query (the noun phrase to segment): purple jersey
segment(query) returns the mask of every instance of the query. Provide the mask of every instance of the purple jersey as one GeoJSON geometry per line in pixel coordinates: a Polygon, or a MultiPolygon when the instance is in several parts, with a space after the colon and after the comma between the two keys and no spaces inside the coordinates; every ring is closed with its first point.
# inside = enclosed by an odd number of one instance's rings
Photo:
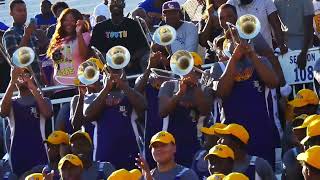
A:
{"type": "Polygon", "coordinates": [[[42,164],[47,164],[48,160],[46,147],[43,141],[45,138],[45,119],[40,113],[34,98],[30,96],[31,97],[25,97],[14,99],[12,101],[12,110],[9,118],[10,122],[11,133],[12,139],[10,153],[11,161],[13,172],[19,176],[23,174],[26,171],[37,165],[42,164]]]}
{"type": "Polygon", "coordinates": [[[110,106],[106,106],[105,109],[97,120],[96,130],[94,136],[94,143],[95,147],[94,156],[96,161],[102,161],[109,162],[114,165],[117,170],[122,168],[129,169],[137,168],[135,166],[135,158],[138,154],[139,150],[132,124],[131,119],[132,107],[129,102],[127,97],[124,97],[118,105],[110,106]]]}

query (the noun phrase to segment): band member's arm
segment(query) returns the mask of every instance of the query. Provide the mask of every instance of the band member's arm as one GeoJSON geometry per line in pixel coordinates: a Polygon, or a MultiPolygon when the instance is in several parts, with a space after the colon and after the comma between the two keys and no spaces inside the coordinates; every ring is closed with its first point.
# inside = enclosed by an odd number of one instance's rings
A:
{"type": "Polygon", "coordinates": [[[11,79],[7,88],[4,96],[1,102],[1,105],[0,114],[2,117],[6,117],[10,115],[12,104],[12,99],[13,93],[16,88],[16,86],[17,80],[22,71],[21,70],[20,68],[15,68],[11,69],[11,74],[10,72],[11,79]]]}
{"type": "Polygon", "coordinates": [[[248,47],[246,55],[253,63],[254,67],[262,81],[266,84],[266,86],[270,88],[274,88],[278,87],[279,83],[276,73],[273,71],[271,67],[269,67],[261,61],[261,60],[254,51],[255,50],[251,49],[249,45],[244,45],[248,47]]]}
{"type": "Polygon", "coordinates": [[[235,50],[231,58],[228,63],[224,72],[220,78],[218,83],[217,88],[216,95],[219,97],[227,97],[231,92],[233,88],[234,82],[234,78],[236,74],[236,65],[237,63],[240,59],[242,55],[242,48],[238,45],[235,50]]]}
{"type": "Polygon", "coordinates": [[[134,108],[137,112],[138,114],[142,113],[146,110],[147,106],[147,102],[143,95],[131,88],[128,83],[118,79],[117,81],[118,83],[118,87],[123,90],[126,96],[127,96],[130,103],[134,108]]]}
{"type": "Polygon", "coordinates": [[[137,79],[134,89],[140,93],[144,93],[145,88],[149,79],[150,74],[151,72],[151,68],[157,67],[158,64],[160,59],[161,59],[161,52],[157,52],[155,53],[151,53],[150,56],[147,68],[144,72],[142,76],[137,79]]]}
{"type": "Polygon", "coordinates": [[[307,60],[306,58],[308,50],[311,45],[313,38],[313,15],[307,15],[309,16],[304,16],[304,40],[303,47],[300,54],[299,55],[297,61],[298,66],[300,69],[304,69],[306,65],[307,60]]]}
{"type": "Polygon", "coordinates": [[[33,32],[35,32],[36,28],[36,25],[33,23],[31,23],[26,27],[25,32],[18,47],[28,46],[33,32]]]}
{"type": "Polygon", "coordinates": [[[171,92],[168,91],[174,91],[172,90],[171,90],[170,85],[172,85],[172,82],[166,82],[164,83],[163,83],[160,89],[159,96],[159,111],[160,117],[164,118],[165,117],[169,115],[175,109],[177,104],[181,99],[185,93],[187,88],[185,84],[180,83],[179,86],[179,91],[171,96],[171,92]]]}
{"type": "Polygon", "coordinates": [[[202,90],[199,86],[198,88],[195,88],[194,97],[196,97],[195,100],[195,104],[198,109],[201,115],[207,115],[211,112],[212,108],[211,106],[213,101],[212,96],[213,98],[213,96],[209,94],[209,90],[207,89],[202,90]]]}
{"type": "Polygon", "coordinates": [[[199,34],[199,44],[204,47],[206,47],[208,46],[207,42],[210,38],[211,37],[213,32],[217,30],[220,26],[218,18],[215,16],[209,15],[209,17],[206,23],[204,28],[199,34]]]}
{"type": "Polygon", "coordinates": [[[30,90],[34,97],[39,108],[40,113],[47,119],[51,118],[51,117],[53,114],[53,109],[51,104],[46,100],[45,99],[38,89],[38,88],[34,83],[34,82],[33,78],[31,78],[27,80],[29,90],[30,90]]]}
{"type": "Polygon", "coordinates": [[[91,104],[89,104],[84,113],[85,118],[86,118],[90,120],[94,120],[98,119],[98,118],[101,114],[102,113],[106,103],[107,96],[110,91],[112,87],[111,83],[108,83],[100,92],[98,95],[91,104]]]}
{"type": "Polygon", "coordinates": [[[16,88],[15,83],[14,84],[11,80],[7,88],[4,96],[1,102],[0,116],[5,117],[9,116],[11,109],[12,99],[13,93],[16,88]]]}

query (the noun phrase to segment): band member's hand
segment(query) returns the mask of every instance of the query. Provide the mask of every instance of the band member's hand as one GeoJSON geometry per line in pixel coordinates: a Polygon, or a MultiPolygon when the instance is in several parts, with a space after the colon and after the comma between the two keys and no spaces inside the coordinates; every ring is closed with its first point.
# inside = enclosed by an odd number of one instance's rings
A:
{"type": "Polygon", "coordinates": [[[11,83],[16,83],[18,79],[18,78],[22,72],[23,72],[21,68],[16,67],[12,67],[14,68],[11,68],[11,74],[10,72],[11,79],[11,83]]]}
{"type": "Polygon", "coordinates": [[[80,86],[78,87],[79,95],[79,96],[83,97],[86,93],[87,92],[87,88],[84,86],[80,86]]]}
{"type": "Polygon", "coordinates": [[[286,44],[282,44],[279,48],[280,48],[280,52],[282,55],[287,53],[288,52],[288,48],[286,44]]]}
{"type": "Polygon", "coordinates": [[[177,93],[175,94],[178,96],[183,97],[181,96],[185,95],[187,89],[187,85],[184,79],[183,78],[180,82],[179,80],[179,89],[177,93]]]}
{"type": "Polygon", "coordinates": [[[299,55],[297,59],[297,64],[300,69],[305,69],[307,61],[306,57],[307,59],[307,52],[306,51],[302,51],[299,55]]]}
{"type": "Polygon", "coordinates": [[[114,76],[116,87],[122,90],[124,90],[130,87],[129,86],[129,85],[127,81],[122,79],[120,74],[115,74],[114,76]]]}
{"type": "Polygon", "coordinates": [[[32,77],[31,77],[27,79],[27,85],[28,89],[32,91],[36,91],[38,89],[34,82],[34,78],[32,77]]]}
{"type": "Polygon", "coordinates": [[[54,174],[54,170],[51,170],[50,174],[49,172],[48,174],[43,172],[42,175],[43,173],[44,179],[45,180],[53,180],[54,174]]]}
{"type": "Polygon", "coordinates": [[[104,80],[104,86],[105,84],[104,90],[107,90],[105,91],[110,92],[112,90],[114,83],[114,76],[113,78],[112,74],[107,74],[107,76],[105,76],[103,82],[104,80]]]}
{"type": "Polygon", "coordinates": [[[161,56],[161,52],[157,51],[159,52],[153,53],[151,53],[150,56],[148,63],[147,69],[154,68],[156,68],[158,66],[159,62],[160,61],[162,57],[161,56]]]}
{"type": "Polygon", "coordinates": [[[78,20],[76,23],[76,33],[78,34],[82,34],[84,26],[85,26],[85,21],[83,20],[78,20]]]}
{"type": "Polygon", "coordinates": [[[197,77],[194,75],[190,75],[187,77],[183,78],[183,80],[188,86],[193,87],[197,85],[198,81],[198,77],[197,77]]]}
{"type": "Polygon", "coordinates": [[[135,164],[140,170],[141,168],[142,174],[145,178],[145,179],[149,180],[151,177],[152,179],[149,166],[145,159],[140,155],[142,154],[138,154],[138,157],[136,159],[137,162],[135,164]]]}

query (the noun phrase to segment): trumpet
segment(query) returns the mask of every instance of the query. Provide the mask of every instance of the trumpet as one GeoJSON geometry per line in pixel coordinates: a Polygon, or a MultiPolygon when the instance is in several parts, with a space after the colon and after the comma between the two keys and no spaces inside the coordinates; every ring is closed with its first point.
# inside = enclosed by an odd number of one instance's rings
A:
{"type": "Polygon", "coordinates": [[[34,78],[35,83],[39,90],[42,95],[43,93],[40,84],[36,77],[34,72],[30,66],[35,59],[36,55],[32,48],[28,47],[21,47],[16,50],[13,54],[12,58],[9,57],[11,56],[6,52],[5,48],[1,45],[0,47],[0,51],[3,56],[10,66],[13,67],[25,68],[28,69],[28,70],[34,78]],[[12,59],[12,62],[11,60],[12,59]]]}
{"type": "MultiPolygon", "coordinates": [[[[99,80],[100,70],[102,68],[107,75],[108,73],[108,66],[114,69],[122,69],[126,67],[130,61],[130,54],[127,48],[126,48],[122,46],[114,46],[107,52],[105,60],[103,57],[103,61],[106,61],[107,67],[107,68],[103,68],[103,64],[97,59],[93,58],[91,58],[79,65],[78,72],[78,78],[81,83],[87,86],[94,83],[99,80]]],[[[101,52],[93,48],[100,57],[101,52]]]]}

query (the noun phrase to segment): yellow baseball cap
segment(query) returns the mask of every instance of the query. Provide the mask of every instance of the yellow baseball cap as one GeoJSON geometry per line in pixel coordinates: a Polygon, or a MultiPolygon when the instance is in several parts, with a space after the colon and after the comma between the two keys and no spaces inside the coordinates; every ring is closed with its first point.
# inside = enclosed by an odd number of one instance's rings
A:
{"type": "Polygon", "coordinates": [[[34,173],[29,175],[24,179],[27,180],[43,180],[44,178],[43,174],[41,173],[34,173]]]}
{"type": "Polygon", "coordinates": [[[237,173],[236,172],[232,173],[228,174],[230,175],[225,176],[223,180],[249,180],[249,178],[245,175],[241,173],[237,173]]]}
{"type": "Polygon", "coordinates": [[[204,64],[204,63],[201,57],[198,53],[194,52],[191,52],[191,54],[194,60],[194,66],[200,66],[204,64]]]}
{"type": "Polygon", "coordinates": [[[248,144],[249,138],[250,137],[248,132],[242,125],[236,124],[229,124],[227,127],[223,128],[217,128],[215,129],[215,133],[225,135],[232,135],[236,137],[242,141],[243,143],[248,144]]]}
{"type": "Polygon", "coordinates": [[[204,127],[201,128],[201,132],[208,135],[215,135],[214,129],[217,128],[224,128],[228,125],[220,123],[215,123],[215,124],[209,127],[210,128],[204,127]]]}
{"type": "Polygon", "coordinates": [[[220,144],[216,145],[210,149],[208,154],[203,158],[206,160],[208,160],[209,156],[214,155],[215,155],[221,158],[232,158],[234,161],[234,152],[231,148],[226,145],[225,145],[220,144]]]}
{"type": "Polygon", "coordinates": [[[86,138],[90,143],[90,144],[94,144],[92,142],[92,140],[89,134],[86,132],[79,130],[75,132],[71,135],[70,139],[70,143],[77,137],[81,136],[86,138]]]}
{"type": "Polygon", "coordinates": [[[224,180],[222,179],[226,176],[223,174],[214,174],[210,176],[206,179],[209,180],[224,180]]]}
{"type": "Polygon", "coordinates": [[[301,144],[305,144],[310,138],[316,136],[320,136],[320,120],[317,120],[312,122],[308,125],[307,130],[307,135],[301,142],[301,144]]]}
{"type": "Polygon", "coordinates": [[[68,154],[61,159],[60,160],[58,164],[58,169],[61,170],[65,162],[67,161],[74,165],[75,166],[81,166],[79,167],[83,168],[83,164],[79,157],[75,155],[71,154],[68,154]]]}
{"type": "Polygon", "coordinates": [[[308,115],[310,116],[306,117],[302,125],[298,126],[294,128],[293,129],[293,130],[298,129],[300,129],[307,128],[310,123],[318,119],[320,119],[320,115],[314,114],[312,115],[308,115]]]}
{"type": "Polygon", "coordinates": [[[297,157],[297,160],[306,162],[308,164],[315,168],[320,170],[320,155],[319,157],[320,151],[320,146],[314,146],[310,148],[304,152],[299,154],[297,157]]]}
{"type": "Polygon", "coordinates": [[[107,180],[138,180],[140,179],[142,175],[140,171],[136,169],[129,171],[125,169],[120,169],[116,171],[115,171],[109,176],[107,180]]]}
{"type": "Polygon", "coordinates": [[[319,103],[319,99],[316,93],[313,91],[309,89],[301,89],[297,94],[294,100],[290,101],[289,104],[294,107],[300,107],[308,105],[317,105],[319,103]]]}
{"type": "Polygon", "coordinates": [[[69,135],[66,133],[62,131],[53,131],[44,142],[49,143],[56,145],[58,145],[63,143],[64,144],[69,144],[69,135]]]}
{"type": "Polygon", "coordinates": [[[151,138],[149,147],[151,147],[152,144],[156,142],[161,142],[166,144],[173,143],[175,144],[175,139],[172,134],[166,131],[161,131],[157,133],[151,138]]]}

